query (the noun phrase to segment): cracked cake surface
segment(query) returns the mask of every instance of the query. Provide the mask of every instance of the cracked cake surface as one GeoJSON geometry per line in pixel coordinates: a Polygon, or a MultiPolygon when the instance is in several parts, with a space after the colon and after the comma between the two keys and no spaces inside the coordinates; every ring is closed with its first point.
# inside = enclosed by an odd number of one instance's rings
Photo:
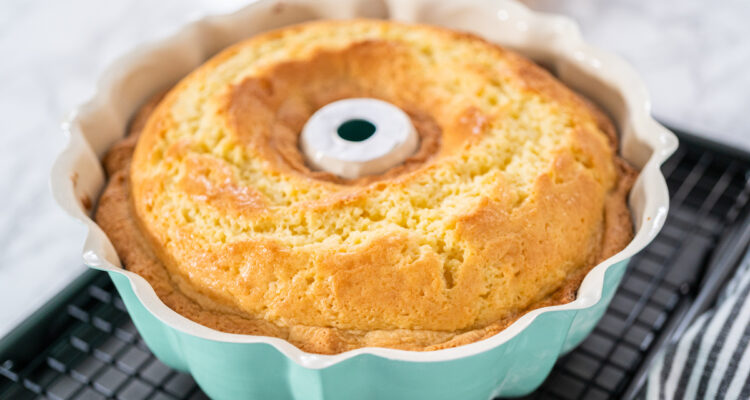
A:
{"type": "Polygon", "coordinates": [[[540,67],[517,54],[474,36],[434,27],[370,20],[312,22],[261,34],[229,47],[182,79],[176,86],[146,103],[131,122],[128,135],[110,149],[103,162],[110,178],[96,210],[96,220],[115,245],[124,267],[146,278],[166,305],[193,321],[226,332],[281,337],[305,351],[330,354],[371,346],[427,351],[456,346],[491,337],[530,309],[572,301],[583,277],[594,265],[621,250],[632,239],[632,223],[625,199],[636,174],[617,154],[617,137],[607,116],[540,67]],[[349,180],[307,167],[297,138],[309,116],[330,102],[355,96],[386,100],[407,112],[421,139],[415,154],[386,173],[349,180]]]}

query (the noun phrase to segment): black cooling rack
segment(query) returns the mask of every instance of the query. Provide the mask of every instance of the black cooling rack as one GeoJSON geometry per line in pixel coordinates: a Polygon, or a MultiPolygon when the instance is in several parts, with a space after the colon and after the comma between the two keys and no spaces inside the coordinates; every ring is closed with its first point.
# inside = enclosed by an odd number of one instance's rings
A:
{"type": "MultiPolygon", "coordinates": [[[[642,386],[644,372],[651,358],[665,340],[683,327],[686,321],[709,304],[716,288],[709,283],[720,274],[727,276],[734,266],[732,257],[726,256],[748,246],[741,233],[749,231],[750,156],[712,143],[706,143],[683,134],[681,148],[664,166],[673,203],[666,224],[661,234],[647,249],[633,258],[610,307],[592,334],[579,347],[560,359],[541,388],[527,398],[542,399],[596,399],[634,397],[642,386]]],[[[140,338],[110,280],[105,274],[90,271],[0,342],[0,399],[48,399],[202,399],[206,398],[189,375],[172,370],[154,357],[140,338]]]]}

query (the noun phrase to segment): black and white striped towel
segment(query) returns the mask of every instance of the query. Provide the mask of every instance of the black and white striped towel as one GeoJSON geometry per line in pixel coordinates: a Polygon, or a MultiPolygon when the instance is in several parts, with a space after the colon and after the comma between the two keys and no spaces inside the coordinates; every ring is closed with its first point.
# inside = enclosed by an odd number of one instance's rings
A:
{"type": "Polygon", "coordinates": [[[646,395],[647,399],[750,399],[750,251],[745,256],[735,275],[719,297],[716,307],[699,317],[678,341],[667,346],[656,359],[649,373],[646,395]]]}

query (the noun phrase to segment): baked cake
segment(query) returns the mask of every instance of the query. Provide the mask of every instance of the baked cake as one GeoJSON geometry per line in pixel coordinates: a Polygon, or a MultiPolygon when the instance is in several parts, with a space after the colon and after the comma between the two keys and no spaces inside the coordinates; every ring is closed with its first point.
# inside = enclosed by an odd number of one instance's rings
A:
{"type": "Polygon", "coordinates": [[[113,242],[125,268],[146,278],[166,305],[193,321],[224,332],[280,337],[308,352],[333,354],[360,347],[373,346],[425,351],[457,346],[492,336],[530,309],[572,301],[583,277],[593,266],[622,249],[632,238],[632,222],[625,200],[635,174],[617,155],[617,140],[611,123],[598,109],[524,57],[472,35],[432,27],[371,20],[312,22],[261,34],[224,50],[140,110],[125,139],[114,145],[104,161],[110,180],[99,202],[95,219],[113,242]],[[320,107],[343,98],[372,97],[398,106],[408,114],[420,137],[418,150],[402,164],[382,174],[348,180],[307,167],[297,139],[307,119],[320,107]]]}

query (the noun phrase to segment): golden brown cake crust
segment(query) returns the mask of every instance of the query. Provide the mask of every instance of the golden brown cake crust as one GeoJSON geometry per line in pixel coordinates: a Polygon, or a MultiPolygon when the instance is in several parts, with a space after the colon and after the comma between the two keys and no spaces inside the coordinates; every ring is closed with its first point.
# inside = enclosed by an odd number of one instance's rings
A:
{"type": "Polygon", "coordinates": [[[103,161],[110,178],[98,206],[95,218],[114,244],[125,267],[147,279],[167,306],[202,325],[227,332],[282,337],[305,351],[330,354],[367,346],[433,351],[491,337],[530,309],[572,301],[582,278],[594,265],[625,247],[633,235],[626,198],[636,173],[616,155],[616,134],[610,122],[601,112],[527,59],[473,36],[436,28],[375,21],[308,23],[264,34],[231,47],[197,69],[164,96],[156,96],[134,117],[128,136],[113,147],[103,161]],[[408,112],[421,137],[420,150],[405,163],[382,175],[347,181],[307,168],[296,141],[304,122],[315,110],[332,101],[349,97],[375,97],[391,102],[408,112]]]}

